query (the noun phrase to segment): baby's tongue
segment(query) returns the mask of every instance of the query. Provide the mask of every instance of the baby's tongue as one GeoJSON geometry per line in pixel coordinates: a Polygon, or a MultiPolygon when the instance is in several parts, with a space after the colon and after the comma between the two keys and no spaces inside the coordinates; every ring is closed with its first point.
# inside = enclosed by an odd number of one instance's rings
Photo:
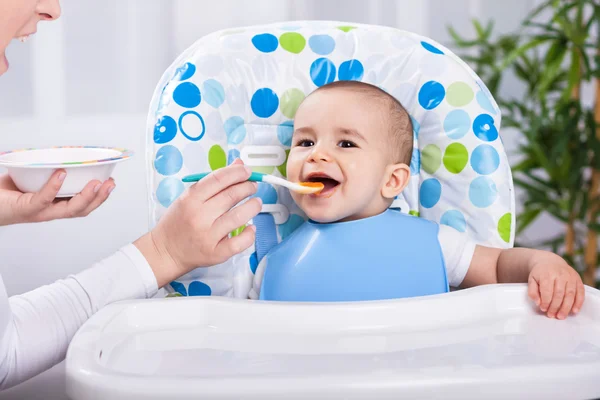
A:
{"type": "Polygon", "coordinates": [[[324,179],[320,181],[323,183],[324,187],[324,189],[320,192],[322,193],[326,193],[334,189],[338,184],[338,182],[332,179],[324,179]]]}

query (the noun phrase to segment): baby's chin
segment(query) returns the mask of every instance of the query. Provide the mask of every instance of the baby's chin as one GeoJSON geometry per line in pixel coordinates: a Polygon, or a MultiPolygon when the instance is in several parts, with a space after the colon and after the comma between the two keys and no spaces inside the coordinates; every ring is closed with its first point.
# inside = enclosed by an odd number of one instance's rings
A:
{"type": "Polygon", "coordinates": [[[341,220],[346,216],[340,214],[332,210],[318,210],[306,209],[308,210],[303,210],[309,219],[315,222],[324,224],[329,223],[337,222],[341,220]]]}

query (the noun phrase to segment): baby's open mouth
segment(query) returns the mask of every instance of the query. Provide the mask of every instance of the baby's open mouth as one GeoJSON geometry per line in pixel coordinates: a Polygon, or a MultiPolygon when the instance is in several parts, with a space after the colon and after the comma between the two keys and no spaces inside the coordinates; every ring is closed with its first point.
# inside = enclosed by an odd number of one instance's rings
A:
{"type": "Polygon", "coordinates": [[[311,182],[317,182],[321,183],[325,186],[322,191],[316,194],[310,195],[317,197],[328,197],[332,195],[335,191],[340,183],[340,182],[332,178],[325,174],[321,173],[312,173],[307,177],[306,181],[311,182]]]}

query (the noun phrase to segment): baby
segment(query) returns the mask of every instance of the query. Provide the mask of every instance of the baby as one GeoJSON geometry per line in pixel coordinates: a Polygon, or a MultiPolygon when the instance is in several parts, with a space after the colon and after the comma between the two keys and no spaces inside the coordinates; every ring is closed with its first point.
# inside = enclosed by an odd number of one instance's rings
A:
{"type": "MultiPolygon", "coordinates": [[[[293,199],[313,223],[327,224],[377,218],[385,214],[394,199],[407,186],[410,176],[410,164],[413,146],[413,131],[410,117],[401,104],[393,97],[375,86],[355,81],[341,81],[323,86],[312,93],[303,101],[296,113],[291,147],[287,164],[287,178],[292,181],[319,181],[325,184],[324,190],[317,195],[300,195],[292,192],[293,199]]],[[[544,251],[524,248],[500,249],[477,245],[465,235],[445,225],[437,226],[437,238],[449,286],[463,288],[486,284],[528,282],[528,296],[551,318],[565,319],[571,312],[578,313],[584,300],[584,287],[578,273],[556,254],[544,251]]],[[[275,267],[266,262],[276,246],[259,264],[249,298],[259,299],[266,269],[275,267]]],[[[363,273],[373,273],[367,265],[363,273]]],[[[310,245],[300,251],[310,251],[310,245]]]]}

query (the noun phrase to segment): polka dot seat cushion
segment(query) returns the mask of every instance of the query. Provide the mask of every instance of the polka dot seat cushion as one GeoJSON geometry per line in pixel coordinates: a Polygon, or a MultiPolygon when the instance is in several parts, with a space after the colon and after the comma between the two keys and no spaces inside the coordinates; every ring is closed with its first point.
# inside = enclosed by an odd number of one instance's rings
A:
{"type": "MultiPolygon", "coordinates": [[[[202,38],[188,49],[166,70],[155,91],[148,118],[148,143],[151,225],[155,224],[184,188],[181,178],[188,174],[219,169],[240,157],[256,171],[284,176],[296,109],[303,99],[318,87],[337,80],[358,80],[379,86],[397,98],[406,107],[413,120],[415,137],[409,186],[392,205],[404,212],[445,224],[470,235],[479,243],[500,247],[511,247],[514,239],[514,197],[511,173],[499,135],[501,115],[497,105],[485,86],[469,67],[447,49],[430,39],[400,30],[386,27],[318,21],[263,25],[218,32],[202,38]]],[[[171,285],[170,289],[183,295],[216,295],[246,297],[257,265],[255,249],[251,248],[221,265],[194,271],[171,285]]],[[[286,189],[261,183],[257,195],[263,199],[264,210],[275,216],[278,239],[282,240],[303,222],[305,217],[295,205],[286,189]]]]}

